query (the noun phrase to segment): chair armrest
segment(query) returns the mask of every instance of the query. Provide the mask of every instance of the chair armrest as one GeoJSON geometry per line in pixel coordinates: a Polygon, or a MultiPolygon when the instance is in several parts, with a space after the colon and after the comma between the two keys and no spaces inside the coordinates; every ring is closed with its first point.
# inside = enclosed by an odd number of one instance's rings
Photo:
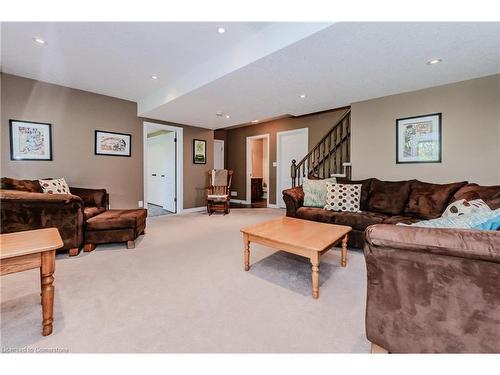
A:
{"type": "Polygon", "coordinates": [[[365,246],[365,251],[369,251],[374,248],[384,248],[422,252],[480,260],[491,261],[500,263],[500,231],[487,231],[467,229],[429,228],[402,226],[383,224],[377,224],[367,228],[365,233],[366,241],[370,246],[365,246]]]}
{"type": "Polygon", "coordinates": [[[85,207],[102,207],[107,208],[107,191],[104,189],[96,189],[84,188],[70,187],[71,194],[78,196],[83,200],[85,207]]]}
{"type": "Polygon", "coordinates": [[[283,198],[286,205],[286,216],[293,217],[297,217],[297,210],[303,206],[304,197],[304,193],[301,185],[298,187],[291,188],[283,191],[283,198]]]}

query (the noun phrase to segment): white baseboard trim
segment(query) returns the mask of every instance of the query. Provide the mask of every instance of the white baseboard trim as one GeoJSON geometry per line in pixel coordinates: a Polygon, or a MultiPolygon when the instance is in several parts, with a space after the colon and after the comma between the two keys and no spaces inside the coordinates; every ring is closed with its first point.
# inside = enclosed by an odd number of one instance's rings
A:
{"type": "Polygon", "coordinates": [[[270,208],[279,208],[277,204],[268,204],[267,207],[270,208]]]}
{"type": "Polygon", "coordinates": [[[206,206],[202,206],[200,207],[196,207],[183,209],[181,213],[180,214],[190,213],[204,211],[206,210],[206,206]]]}
{"type": "Polygon", "coordinates": [[[234,203],[245,204],[249,204],[251,203],[245,200],[234,199],[230,199],[230,201],[234,203]]]}

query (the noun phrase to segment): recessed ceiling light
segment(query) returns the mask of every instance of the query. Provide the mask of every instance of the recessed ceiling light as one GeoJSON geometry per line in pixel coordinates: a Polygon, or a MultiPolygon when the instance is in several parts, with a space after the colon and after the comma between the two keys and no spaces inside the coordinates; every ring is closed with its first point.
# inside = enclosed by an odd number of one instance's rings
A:
{"type": "Polygon", "coordinates": [[[156,80],[158,79],[158,76],[154,75],[153,76],[152,74],[151,79],[156,80]]]}
{"type": "Polygon", "coordinates": [[[227,120],[228,119],[230,118],[230,115],[227,115],[225,116],[227,120]]]}
{"type": "Polygon", "coordinates": [[[258,120],[255,120],[251,121],[251,123],[257,123],[260,121],[258,120]]]}
{"type": "Polygon", "coordinates": [[[217,31],[219,34],[224,34],[226,31],[227,30],[223,27],[219,27],[218,26],[217,31]]]}
{"type": "Polygon", "coordinates": [[[48,43],[44,40],[40,38],[36,37],[35,38],[34,36],[33,41],[41,45],[47,45],[48,43]]]}
{"type": "Polygon", "coordinates": [[[303,99],[307,97],[306,96],[305,94],[300,94],[299,97],[303,99]]]}
{"type": "Polygon", "coordinates": [[[431,59],[433,60],[429,60],[426,64],[428,65],[432,65],[437,64],[443,61],[441,60],[443,59],[431,59]]]}

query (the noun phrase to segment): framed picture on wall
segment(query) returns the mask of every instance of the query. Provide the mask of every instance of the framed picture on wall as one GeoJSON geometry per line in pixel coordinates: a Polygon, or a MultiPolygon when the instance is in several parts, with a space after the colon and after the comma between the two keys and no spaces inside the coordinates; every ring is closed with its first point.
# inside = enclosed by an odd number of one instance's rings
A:
{"type": "Polygon", "coordinates": [[[11,160],[52,161],[52,155],[51,124],[38,122],[14,120],[9,120],[10,140],[10,156],[11,160]]]}
{"type": "Polygon", "coordinates": [[[203,140],[193,139],[193,163],[196,164],[206,164],[206,140],[203,140]]]}
{"type": "Polygon", "coordinates": [[[95,132],[95,155],[118,156],[131,157],[131,134],[119,133],[97,130],[95,132]]]}
{"type": "Polygon", "coordinates": [[[437,113],[433,114],[397,119],[396,122],[396,164],[421,163],[440,163],[442,160],[442,113],[437,113]]]}

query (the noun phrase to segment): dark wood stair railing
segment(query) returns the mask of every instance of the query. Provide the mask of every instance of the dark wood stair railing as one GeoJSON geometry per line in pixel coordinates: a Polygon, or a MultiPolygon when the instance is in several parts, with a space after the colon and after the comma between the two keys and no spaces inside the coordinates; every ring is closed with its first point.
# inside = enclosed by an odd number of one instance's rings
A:
{"type": "Polygon", "coordinates": [[[350,114],[349,108],[329,131],[311,150],[298,164],[296,160],[292,160],[291,170],[292,186],[299,186],[304,178],[311,176],[319,178],[326,178],[333,175],[344,176],[350,179],[351,175],[350,150],[350,137],[351,133],[350,114]]]}

